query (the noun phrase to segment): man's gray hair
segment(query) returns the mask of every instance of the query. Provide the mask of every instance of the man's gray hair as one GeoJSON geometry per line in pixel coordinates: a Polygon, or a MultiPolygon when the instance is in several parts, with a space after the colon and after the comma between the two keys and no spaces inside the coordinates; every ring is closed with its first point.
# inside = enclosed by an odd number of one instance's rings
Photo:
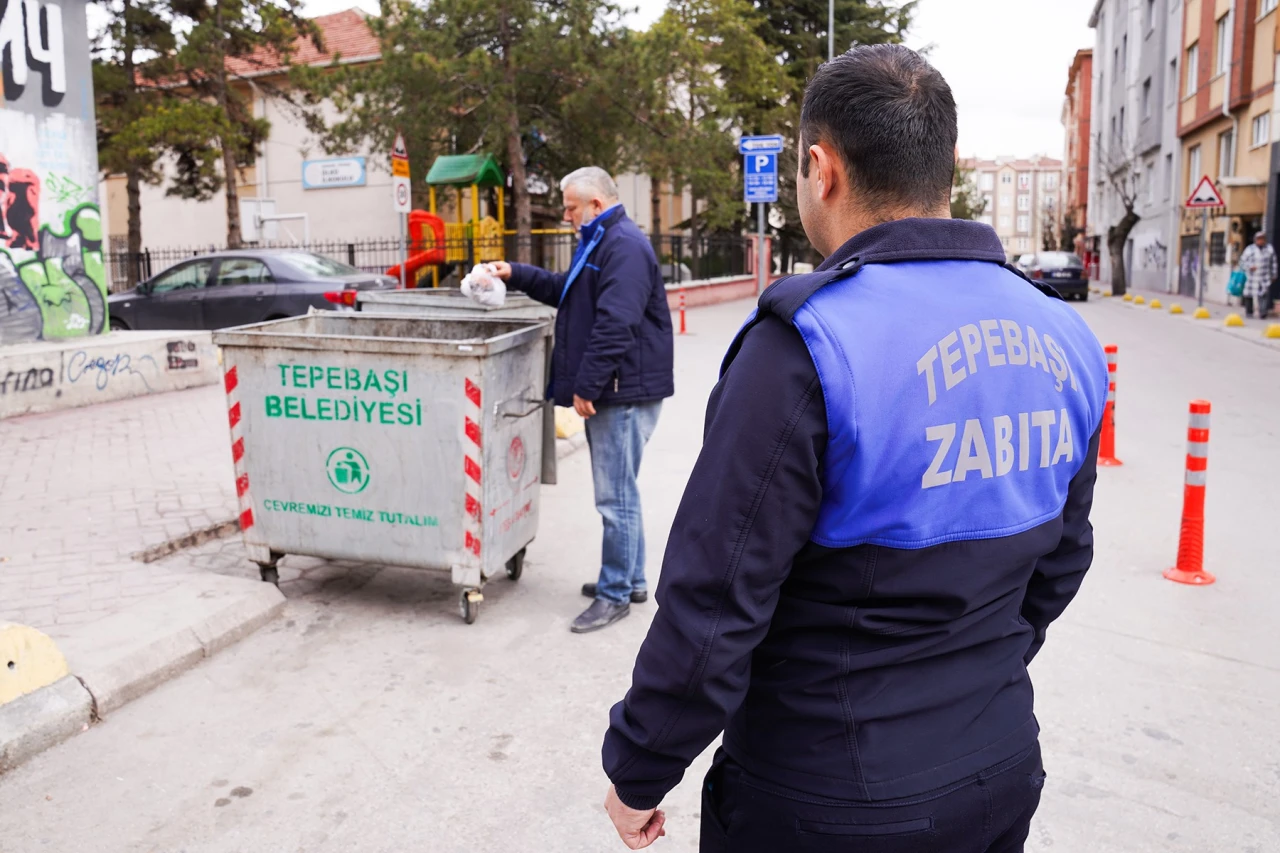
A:
{"type": "Polygon", "coordinates": [[[570,187],[574,187],[579,194],[587,198],[597,198],[603,201],[610,202],[618,200],[618,192],[617,185],[609,174],[601,168],[593,166],[588,166],[573,171],[564,177],[560,183],[560,188],[562,193],[570,187]]]}

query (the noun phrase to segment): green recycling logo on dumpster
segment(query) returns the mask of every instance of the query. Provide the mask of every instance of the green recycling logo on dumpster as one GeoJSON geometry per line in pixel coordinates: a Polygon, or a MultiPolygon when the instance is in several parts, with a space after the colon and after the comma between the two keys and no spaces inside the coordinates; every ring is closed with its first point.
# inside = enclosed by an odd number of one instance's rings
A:
{"type": "Polygon", "coordinates": [[[359,451],[349,447],[339,447],[331,452],[326,463],[326,470],[330,483],[338,490],[346,494],[358,494],[367,487],[370,477],[369,463],[359,451]]]}

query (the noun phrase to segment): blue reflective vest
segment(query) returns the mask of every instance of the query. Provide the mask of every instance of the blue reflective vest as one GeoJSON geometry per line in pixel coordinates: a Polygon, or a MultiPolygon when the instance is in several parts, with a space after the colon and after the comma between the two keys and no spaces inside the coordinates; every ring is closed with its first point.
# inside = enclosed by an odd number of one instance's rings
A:
{"type": "Polygon", "coordinates": [[[824,471],[825,498],[812,540],[832,549],[867,544],[913,549],[954,541],[1003,537],[1029,530],[1061,513],[1070,481],[1083,464],[1090,438],[1101,422],[1107,387],[1106,357],[1082,318],[1062,300],[1049,298],[1003,266],[973,259],[869,264],[813,292],[793,317],[818,370],[828,414],[829,438],[824,471]],[[866,316],[899,318],[897,322],[867,324],[866,316]]]}

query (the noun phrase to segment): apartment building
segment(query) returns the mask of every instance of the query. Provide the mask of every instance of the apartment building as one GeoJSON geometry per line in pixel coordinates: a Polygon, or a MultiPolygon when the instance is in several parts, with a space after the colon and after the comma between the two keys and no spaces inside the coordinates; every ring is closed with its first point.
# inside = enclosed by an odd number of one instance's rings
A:
{"type": "Polygon", "coordinates": [[[1098,256],[1101,281],[1112,279],[1111,259],[1107,244],[1108,231],[1124,218],[1130,203],[1139,218],[1127,238],[1122,255],[1128,286],[1159,290],[1170,290],[1178,268],[1173,242],[1185,198],[1177,178],[1180,150],[1178,136],[1182,22],[1185,5],[1199,5],[1201,0],[1098,0],[1088,23],[1096,33],[1092,57],[1092,91],[1086,236],[1089,248],[1098,256]]]}
{"type": "Polygon", "coordinates": [[[1057,245],[1059,215],[1061,210],[1060,189],[1062,173],[1062,160],[1037,155],[1029,158],[999,157],[992,159],[972,158],[961,160],[961,167],[969,172],[985,202],[985,209],[979,220],[995,228],[1008,255],[1012,257],[1044,248],[1046,233],[1050,236],[1052,245],[1057,245]]]}
{"type": "Polygon", "coordinates": [[[1277,0],[1185,0],[1180,44],[1183,58],[1178,128],[1185,165],[1180,171],[1180,194],[1185,197],[1205,174],[1215,179],[1225,205],[1211,212],[1202,247],[1202,216],[1189,210],[1180,220],[1178,234],[1180,268],[1178,292],[1194,296],[1199,285],[1201,260],[1207,261],[1204,298],[1223,302],[1230,269],[1253,234],[1265,226],[1269,185],[1274,183],[1272,131],[1273,90],[1276,73],[1277,0]]]}
{"type": "Polygon", "coordinates": [[[1063,173],[1061,195],[1062,231],[1067,244],[1063,248],[1072,250],[1083,257],[1087,252],[1084,229],[1086,224],[1089,192],[1089,159],[1091,146],[1092,68],[1093,50],[1086,48],[1077,52],[1069,69],[1062,116],[1065,133],[1063,173]]]}

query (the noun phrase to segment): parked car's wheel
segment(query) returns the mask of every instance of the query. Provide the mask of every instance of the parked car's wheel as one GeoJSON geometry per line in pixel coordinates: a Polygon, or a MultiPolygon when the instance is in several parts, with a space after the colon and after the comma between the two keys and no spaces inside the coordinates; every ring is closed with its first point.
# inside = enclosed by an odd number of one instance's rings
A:
{"type": "Polygon", "coordinates": [[[125,331],[129,330],[129,326],[122,320],[114,316],[109,319],[109,327],[111,331],[125,331]]]}

